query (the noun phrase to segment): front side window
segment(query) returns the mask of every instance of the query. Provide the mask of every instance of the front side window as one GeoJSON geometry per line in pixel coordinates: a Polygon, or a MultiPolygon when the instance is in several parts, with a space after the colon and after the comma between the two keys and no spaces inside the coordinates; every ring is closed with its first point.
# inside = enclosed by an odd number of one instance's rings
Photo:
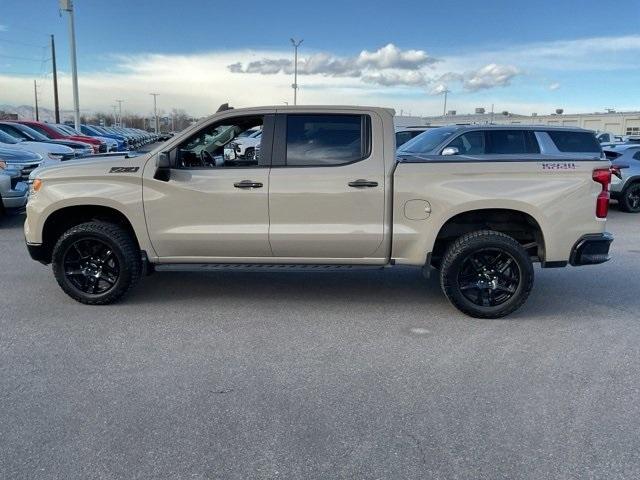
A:
{"type": "Polygon", "coordinates": [[[485,153],[485,146],[484,133],[481,131],[471,131],[457,137],[448,144],[447,147],[453,147],[458,149],[458,155],[481,155],[485,153]]]}
{"type": "Polygon", "coordinates": [[[636,152],[633,156],[634,159],[636,160],[640,160],[640,150],[636,152]]]}
{"type": "Polygon", "coordinates": [[[176,152],[176,163],[179,168],[204,168],[237,167],[258,166],[261,142],[260,138],[254,139],[250,135],[262,129],[264,116],[244,117],[232,118],[225,121],[207,126],[179,145],[176,152]]]}
{"type": "Polygon", "coordinates": [[[286,166],[334,166],[348,164],[365,158],[368,154],[370,141],[368,116],[362,115],[287,115],[286,130],[286,166]]]}

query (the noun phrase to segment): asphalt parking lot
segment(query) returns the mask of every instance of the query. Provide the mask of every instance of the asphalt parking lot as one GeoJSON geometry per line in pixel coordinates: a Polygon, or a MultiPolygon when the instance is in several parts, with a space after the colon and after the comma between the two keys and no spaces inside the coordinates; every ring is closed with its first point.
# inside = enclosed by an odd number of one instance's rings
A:
{"type": "Polygon", "coordinates": [[[423,280],[415,269],[398,269],[352,273],[162,273],[146,278],[122,304],[104,307],[82,306],[61,293],[49,269],[30,260],[23,243],[21,215],[0,219],[0,477],[9,479],[130,478],[316,478],[607,479],[640,477],[640,299],[640,218],[613,209],[608,229],[616,235],[611,263],[599,266],[536,271],[536,286],[526,306],[508,319],[481,321],[463,316],[446,302],[435,280],[423,280]]]}

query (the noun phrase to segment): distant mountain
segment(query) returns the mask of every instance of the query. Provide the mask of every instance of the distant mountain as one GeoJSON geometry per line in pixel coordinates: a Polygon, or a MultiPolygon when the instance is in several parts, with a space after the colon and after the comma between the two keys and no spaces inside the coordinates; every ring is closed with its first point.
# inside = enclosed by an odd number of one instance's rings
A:
{"type": "MultiPolygon", "coordinates": [[[[0,106],[0,111],[3,111],[7,113],[14,113],[18,115],[19,119],[24,120],[35,120],[35,106],[25,105],[16,106],[4,104],[0,106]]],[[[40,121],[48,121],[52,122],[55,121],[55,115],[53,110],[39,106],[38,112],[40,121]]],[[[61,121],[73,118],[73,111],[67,110],[60,110],[61,121]]]]}

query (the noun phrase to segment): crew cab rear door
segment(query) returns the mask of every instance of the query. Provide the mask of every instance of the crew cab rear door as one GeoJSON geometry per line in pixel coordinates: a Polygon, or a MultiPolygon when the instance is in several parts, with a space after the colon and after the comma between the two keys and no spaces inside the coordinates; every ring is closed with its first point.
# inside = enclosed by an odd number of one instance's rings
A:
{"type": "Polygon", "coordinates": [[[383,243],[385,232],[385,175],[382,122],[379,116],[346,110],[327,113],[281,113],[277,114],[272,163],[269,182],[269,213],[270,219],[269,240],[274,257],[298,258],[301,263],[345,263],[352,259],[356,263],[384,263],[386,255],[383,243]]]}

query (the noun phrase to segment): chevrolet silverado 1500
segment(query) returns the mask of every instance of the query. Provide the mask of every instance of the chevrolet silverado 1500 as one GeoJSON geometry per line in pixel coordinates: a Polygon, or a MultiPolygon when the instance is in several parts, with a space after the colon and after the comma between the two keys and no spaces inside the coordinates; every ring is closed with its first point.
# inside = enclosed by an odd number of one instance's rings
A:
{"type": "Polygon", "coordinates": [[[226,110],[198,123],[147,154],[131,158],[125,155],[63,164],[34,171],[25,227],[26,240],[31,256],[45,264],[52,263],[55,277],[66,294],[86,304],[106,304],[118,300],[147,272],[155,270],[197,270],[256,267],[277,270],[372,267],[408,265],[439,271],[441,288],[452,304],[464,313],[485,319],[507,315],[523,305],[533,287],[535,261],[545,268],[606,262],[612,237],[605,230],[611,170],[591,132],[574,129],[509,126],[476,126],[433,128],[410,141],[396,154],[393,112],[385,108],[363,107],[288,106],[226,110]],[[228,145],[244,131],[263,129],[257,155],[238,157],[228,145]]]}

